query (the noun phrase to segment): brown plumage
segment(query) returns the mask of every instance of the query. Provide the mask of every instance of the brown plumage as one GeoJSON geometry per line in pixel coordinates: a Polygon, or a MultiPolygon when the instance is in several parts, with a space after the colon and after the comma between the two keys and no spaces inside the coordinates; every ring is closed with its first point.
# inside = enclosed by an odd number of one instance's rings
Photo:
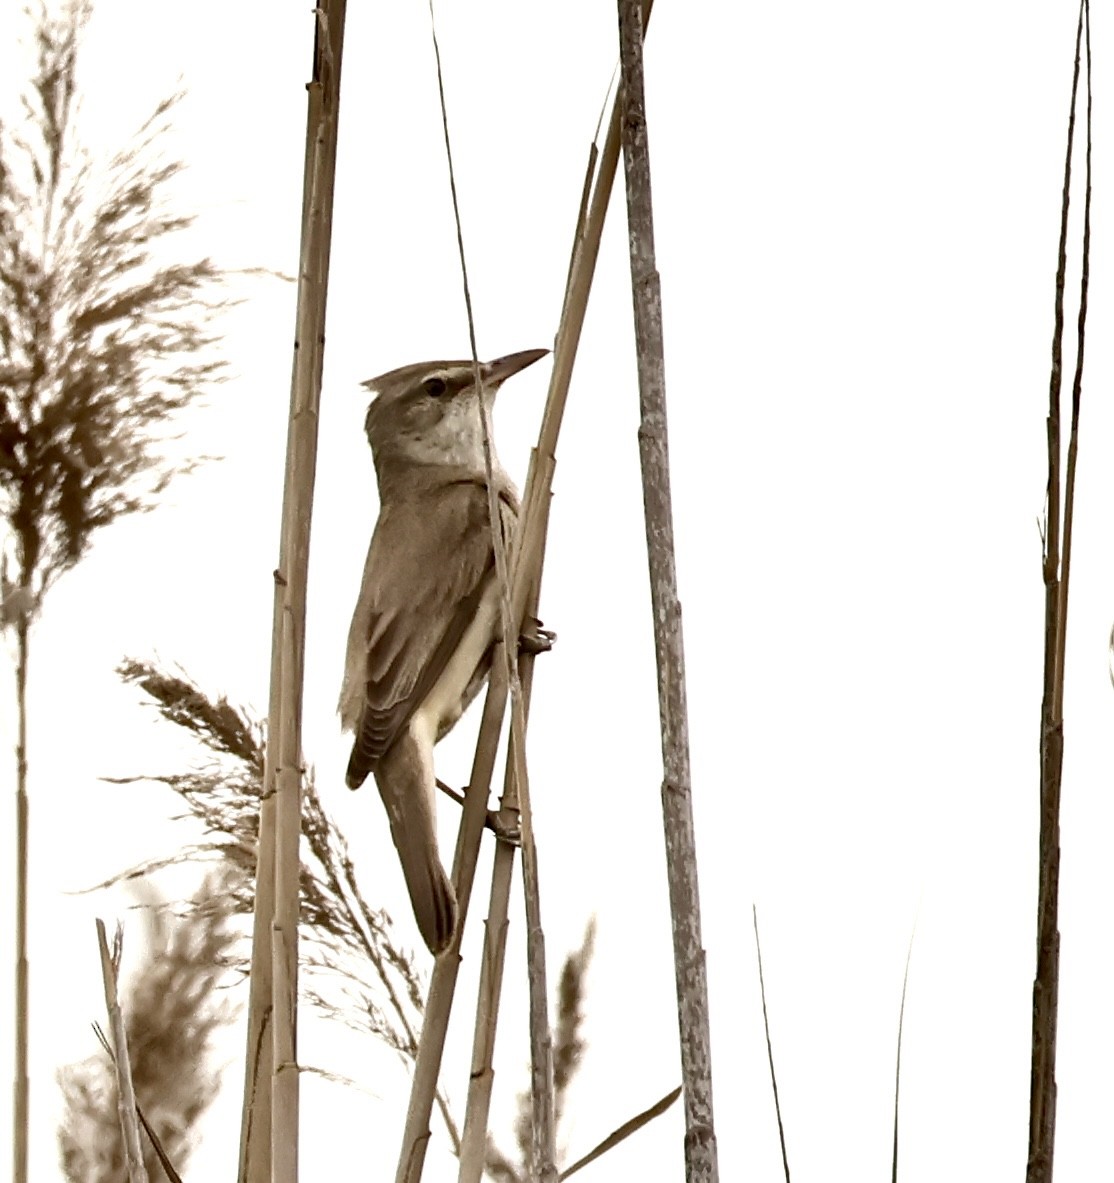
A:
{"type": "MultiPolygon", "coordinates": [[[[456,925],[456,897],[440,862],[436,840],[432,746],[450,730],[485,681],[498,628],[498,603],[483,456],[479,398],[471,362],[436,362],[404,367],[364,384],[378,391],[365,423],[377,471],[381,503],[350,631],[340,710],[343,726],[355,734],[345,780],[355,789],[372,773],[387,811],[418,926],[427,945],[436,955],[451,945],[456,925]]],[[[545,351],[529,351],[483,365],[484,387],[489,402],[505,378],[544,356],[545,351]]],[[[519,507],[513,485],[496,461],[494,471],[504,540],[511,541],[519,507]]]]}

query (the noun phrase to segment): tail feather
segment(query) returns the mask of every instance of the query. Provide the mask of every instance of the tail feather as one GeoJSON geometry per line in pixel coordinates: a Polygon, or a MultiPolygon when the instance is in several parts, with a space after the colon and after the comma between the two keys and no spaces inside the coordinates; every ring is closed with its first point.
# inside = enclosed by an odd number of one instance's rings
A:
{"type": "Polygon", "coordinates": [[[371,770],[371,766],[359,758],[359,746],[357,742],[353,747],[346,770],[345,779],[348,788],[355,790],[361,787],[371,770]]]}
{"type": "Polygon", "coordinates": [[[434,956],[442,952],[452,943],[457,923],[457,904],[454,890],[443,868],[438,854],[433,804],[433,786],[426,783],[431,773],[418,745],[409,732],[405,732],[374,768],[374,775],[390,820],[391,834],[398,853],[418,927],[424,941],[434,956]]]}
{"type": "Polygon", "coordinates": [[[426,945],[435,956],[444,951],[452,942],[455,932],[457,916],[457,905],[455,893],[441,864],[435,848],[426,843],[416,843],[407,835],[392,826],[392,836],[399,854],[405,880],[419,930],[426,945]]]}

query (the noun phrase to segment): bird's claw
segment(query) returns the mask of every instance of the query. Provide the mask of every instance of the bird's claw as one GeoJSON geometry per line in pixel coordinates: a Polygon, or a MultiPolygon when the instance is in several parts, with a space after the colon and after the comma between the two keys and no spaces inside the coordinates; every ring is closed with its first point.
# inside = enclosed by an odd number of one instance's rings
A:
{"type": "Polygon", "coordinates": [[[517,847],[521,847],[521,832],[518,810],[500,809],[500,810],[487,810],[486,827],[492,830],[496,837],[500,840],[517,847]]]}
{"type": "MultiPolygon", "coordinates": [[[[521,846],[520,814],[517,810],[504,808],[499,810],[487,809],[484,826],[493,832],[497,839],[517,847],[521,846]]],[[[467,790],[463,793],[459,793],[439,779],[436,780],[437,787],[463,807],[467,790]]]]}
{"type": "Polygon", "coordinates": [[[534,656],[551,650],[556,639],[556,633],[550,630],[544,629],[539,619],[531,617],[525,621],[519,638],[519,652],[529,654],[534,656]]]}

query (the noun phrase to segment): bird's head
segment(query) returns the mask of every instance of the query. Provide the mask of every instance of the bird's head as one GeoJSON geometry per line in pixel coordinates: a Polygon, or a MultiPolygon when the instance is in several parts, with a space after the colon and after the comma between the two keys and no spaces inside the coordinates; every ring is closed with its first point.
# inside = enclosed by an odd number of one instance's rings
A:
{"type": "MultiPolygon", "coordinates": [[[[480,410],[480,384],[476,380],[476,369],[472,361],[433,361],[403,366],[361,384],[376,394],[367,412],[365,427],[381,484],[388,473],[415,466],[445,465],[478,473],[484,473],[483,434],[480,410]]],[[[483,392],[489,408],[501,383],[547,354],[548,350],[535,349],[516,353],[479,365],[483,392]]]]}

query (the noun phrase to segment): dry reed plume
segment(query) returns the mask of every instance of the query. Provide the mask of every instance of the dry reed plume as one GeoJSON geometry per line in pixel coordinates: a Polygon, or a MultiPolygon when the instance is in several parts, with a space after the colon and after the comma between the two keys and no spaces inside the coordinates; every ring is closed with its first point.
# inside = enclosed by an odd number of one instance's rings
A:
{"type": "Polygon", "coordinates": [[[162,244],[193,220],[167,211],[162,196],[181,165],[159,162],[155,150],[177,99],[161,102],[131,143],[99,167],[81,145],[77,124],[76,67],[81,36],[91,12],[91,0],[67,0],[53,16],[42,2],[31,15],[36,64],[21,97],[24,115],[18,132],[0,125],[0,509],[7,527],[0,551],[0,625],[15,633],[17,690],[15,1040],[13,1139],[13,1180],[22,1183],[27,1179],[29,966],[27,956],[27,879],[29,818],[26,699],[31,626],[51,585],[86,554],[95,532],[132,513],[149,510],[171,477],[191,464],[168,454],[175,417],[222,376],[214,353],[212,286],[221,278],[211,262],[166,263],[162,244]]]}
{"type": "Polygon", "coordinates": [[[219,307],[209,296],[221,276],[208,259],[185,264],[157,263],[165,238],[188,227],[194,219],[167,211],[164,190],[183,165],[158,162],[157,150],[178,96],[162,101],[129,145],[98,167],[80,143],[76,119],[76,66],[80,37],[92,9],[89,0],[70,0],[55,19],[41,6],[35,24],[36,70],[23,100],[26,116],[20,135],[0,127],[0,500],[10,530],[5,549],[4,604],[7,623],[37,614],[49,585],[84,556],[96,531],[131,513],[149,510],[172,476],[192,464],[172,462],[166,455],[176,417],[222,376],[211,319],[219,307]]]}
{"type": "MultiPolygon", "coordinates": [[[[377,1037],[408,1060],[416,1055],[422,1008],[421,979],[407,952],[395,943],[388,914],[369,905],[360,888],[345,839],[324,810],[311,771],[306,774],[302,803],[303,857],[300,880],[302,938],[307,942],[305,996],[326,1014],[377,1037]]],[[[225,863],[232,871],[225,891],[235,914],[252,915],[259,812],[265,754],[263,728],[223,698],[211,700],[189,678],[145,662],[129,660],[119,667],[120,676],[144,690],[167,720],[191,733],[211,756],[205,764],[189,771],[137,778],[165,784],[179,796],[206,836],[185,849],[186,857],[225,863]]],[[[145,876],[179,860],[175,857],[147,861],[107,881],[113,883],[145,876]]],[[[452,1143],[457,1144],[456,1129],[443,1097],[439,1100],[452,1143]]],[[[248,968],[241,946],[232,961],[242,973],[248,968]]]]}
{"type": "MultiPolygon", "coordinates": [[[[194,899],[175,916],[163,907],[147,906],[147,953],[132,973],[122,1001],[136,1100],[171,1161],[181,1173],[192,1147],[198,1122],[217,1091],[217,1075],[207,1066],[213,1036],[229,1017],[231,1004],[219,993],[229,976],[230,959],[239,935],[231,921],[230,904],[239,874],[235,867],[221,866],[210,870],[194,899]]],[[[125,1175],[124,1151],[112,1066],[105,1051],[81,1063],[61,1070],[57,1076],[65,1101],[65,1116],[58,1134],[62,1170],[70,1183],[115,1183],[125,1175]]],[[[150,1142],[143,1139],[144,1162],[150,1179],[163,1178],[150,1142]]]]}
{"type": "MultiPolygon", "coordinates": [[[[553,1052],[555,1125],[559,1129],[566,1107],[570,1086],[582,1063],[586,1047],[583,1036],[585,985],[595,943],[595,924],[590,921],[580,948],[566,956],[558,984],[555,1028],[552,1034],[553,1052]]],[[[530,1177],[533,1136],[533,1104],[529,1091],[519,1094],[515,1134],[518,1162],[514,1162],[500,1149],[492,1136],[488,1136],[486,1169],[489,1177],[500,1183],[521,1183],[530,1177]]]]}

